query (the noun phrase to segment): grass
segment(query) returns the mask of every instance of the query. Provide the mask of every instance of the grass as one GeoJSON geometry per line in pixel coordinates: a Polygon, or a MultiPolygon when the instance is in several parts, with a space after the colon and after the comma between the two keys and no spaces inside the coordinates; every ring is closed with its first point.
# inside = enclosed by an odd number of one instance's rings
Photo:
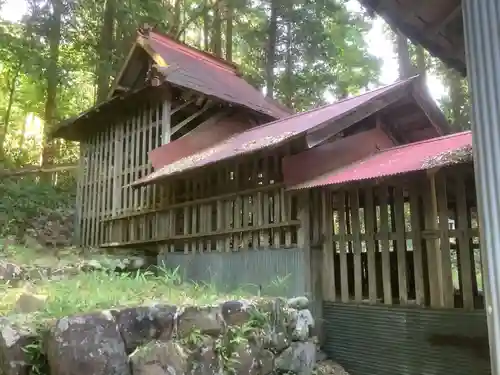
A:
{"type": "MultiPolygon", "coordinates": [[[[44,309],[34,314],[37,318],[46,319],[78,314],[117,307],[135,306],[154,302],[177,305],[201,305],[241,298],[250,297],[251,296],[243,291],[236,291],[230,294],[220,294],[215,287],[209,285],[192,283],[181,283],[177,273],[160,270],[157,275],[149,271],[124,274],[111,273],[102,271],[83,273],[71,278],[59,280],[44,280],[29,286],[29,293],[47,296],[44,309]]],[[[26,288],[16,288],[5,286],[0,304],[0,314],[4,316],[10,315],[19,295],[27,290],[26,288]]]]}

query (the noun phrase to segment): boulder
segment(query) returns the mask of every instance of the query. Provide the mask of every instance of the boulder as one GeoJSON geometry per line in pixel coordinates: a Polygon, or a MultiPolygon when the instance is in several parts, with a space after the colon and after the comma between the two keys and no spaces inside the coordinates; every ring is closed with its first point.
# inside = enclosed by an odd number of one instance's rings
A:
{"type": "Polygon", "coordinates": [[[109,310],[96,313],[59,319],[49,333],[47,340],[47,355],[51,375],[130,375],[130,369],[126,349],[117,324],[109,310]]]}
{"type": "Polygon", "coordinates": [[[114,311],[113,312],[121,334],[124,340],[127,353],[133,352],[137,347],[145,345],[148,341],[157,340],[169,341],[172,336],[174,327],[174,320],[177,309],[174,305],[156,305],[135,307],[114,311]]]}
{"type": "Polygon", "coordinates": [[[316,374],[319,375],[349,375],[349,374],[341,365],[336,362],[329,360],[325,360],[318,363],[315,369],[316,374]]]}
{"type": "Polygon", "coordinates": [[[22,268],[15,264],[10,262],[0,261],[0,282],[7,283],[11,283],[15,281],[19,281],[23,279],[24,273],[22,268]]]}
{"type": "Polygon", "coordinates": [[[26,293],[21,294],[17,300],[14,309],[16,313],[28,314],[34,312],[41,311],[45,307],[47,296],[28,293],[24,292],[26,293]]]}
{"type": "Polygon", "coordinates": [[[250,320],[251,316],[251,310],[256,308],[247,301],[241,300],[233,300],[224,302],[221,306],[221,312],[225,323],[230,326],[241,326],[250,320]]]}
{"type": "Polygon", "coordinates": [[[13,324],[6,319],[0,319],[0,373],[4,375],[29,375],[31,367],[29,361],[29,355],[25,350],[28,346],[33,344],[36,342],[37,338],[35,331],[30,329],[25,326],[22,328],[19,326],[13,324]]]}
{"type": "Polygon", "coordinates": [[[298,375],[310,375],[312,374],[316,364],[316,345],[312,342],[293,342],[290,347],[285,350],[277,357],[275,367],[277,370],[294,373],[298,375]]]}
{"type": "Polygon", "coordinates": [[[299,310],[308,309],[309,307],[309,302],[308,298],[304,296],[299,296],[301,297],[296,297],[288,299],[287,304],[290,308],[296,309],[299,310]]]}
{"type": "Polygon", "coordinates": [[[213,338],[208,337],[204,337],[202,341],[197,348],[192,351],[190,356],[189,363],[189,375],[212,375],[221,373],[220,368],[219,358],[217,356],[215,349],[215,342],[213,338]]]}
{"type": "Polygon", "coordinates": [[[221,334],[224,324],[222,313],[220,306],[208,306],[204,307],[192,306],[181,308],[177,315],[177,333],[179,337],[187,337],[194,329],[205,335],[209,335],[215,337],[221,334]]]}
{"type": "Polygon", "coordinates": [[[189,352],[181,345],[177,342],[171,341],[167,342],[153,341],[138,349],[130,355],[130,359],[133,375],[186,375],[189,370],[189,352]]]}
{"type": "Polygon", "coordinates": [[[266,375],[272,373],[274,369],[274,362],[275,358],[273,354],[268,350],[263,349],[249,343],[243,343],[238,346],[233,354],[230,362],[225,365],[231,368],[233,374],[242,375],[266,375]]]}
{"type": "Polygon", "coordinates": [[[297,311],[292,314],[292,320],[294,324],[292,331],[292,339],[298,341],[307,341],[311,334],[314,327],[315,323],[314,319],[311,313],[307,308],[303,310],[297,311]]]}

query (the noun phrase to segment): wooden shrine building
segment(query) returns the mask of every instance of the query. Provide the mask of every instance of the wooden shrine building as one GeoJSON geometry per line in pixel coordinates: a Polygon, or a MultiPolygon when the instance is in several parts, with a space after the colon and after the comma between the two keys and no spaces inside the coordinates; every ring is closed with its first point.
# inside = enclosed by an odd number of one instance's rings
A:
{"type": "Polygon", "coordinates": [[[417,76],[345,100],[297,114],[268,99],[241,78],[235,66],[152,31],[142,30],[106,102],[60,125],[54,136],[80,141],[82,152],[78,191],[79,240],[82,246],[127,247],[158,253],[159,262],[168,267],[178,267],[185,278],[227,288],[256,287],[265,293],[308,294],[314,302],[315,312],[324,331],[323,349],[355,375],[400,374],[488,374],[488,352],[478,246],[478,231],[470,133],[449,134],[449,125],[417,76]]]}

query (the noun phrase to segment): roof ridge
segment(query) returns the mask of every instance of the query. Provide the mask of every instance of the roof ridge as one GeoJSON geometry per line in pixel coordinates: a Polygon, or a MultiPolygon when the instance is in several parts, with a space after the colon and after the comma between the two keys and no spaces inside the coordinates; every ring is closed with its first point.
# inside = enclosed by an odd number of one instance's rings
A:
{"type": "Polygon", "coordinates": [[[248,131],[255,129],[261,128],[272,125],[279,122],[287,120],[291,118],[301,117],[308,114],[316,112],[347,101],[356,99],[360,98],[369,94],[373,94],[379,91],[392,87],[407,84],[414,80],[419,76],[414,76],[404,80],[399,80],[391,84],[385,85],[377,88],[349,98],[346,98],[330,103],[301,112],[295,113],[290,114],[290,116],[285,117],[248,129],[248,131]]]}
{"type": "Polygon", "coordinates": [[[161,42],[165,42],[174,44],[180,47],[180,51],[187,54],[192,55],[195,57],[201,58],[215,65],[220,68],[228,71],[236,75],[239,75],[239,71],[237,65],[213,54],[209,52],[199,49],[188,44],[175,39],[167,34],[162,33],[155,30],[150,30],[147,34],[148,37],[154,37],[161,42]]]}

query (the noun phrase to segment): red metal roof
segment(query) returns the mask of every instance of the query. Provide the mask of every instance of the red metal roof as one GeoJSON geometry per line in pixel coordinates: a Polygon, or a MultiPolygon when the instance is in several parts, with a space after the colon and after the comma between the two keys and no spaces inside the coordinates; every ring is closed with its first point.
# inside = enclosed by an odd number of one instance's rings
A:
{"type": "Polygon", "coordinates": [[[303,183],[290,187],[291,190],[339,184],[390,176],[428,169],[430,169],[429,160],[435,158],[439,158],[440,155],[459,150],[465,147],[472,147],[472,136],[470,131],[423,141],[384,150],[376,154],[342,168],[332,170],[320,176],[303,183]]]}
{"type": "Polygon", "coordinates": [[[184,136],[174,141],[161,146],[149,152],[148,156],[155,170],[214,145],[230,137],[235,134],[240,133],[256,125],[251,122],[249,118],[242,118],[242,114],[237,114],[229,115],[215,120],[209,119],[184,136]]]}
{"type": "Polygon", "coordinates": [[[396,146],[396,145],[383,130],[376,128],[370,130],[361,132],[308,150],[298,154],[284,157],[282,163],[284,182],[287,186],[291,186],[302,183],[329,171],[334,170],[362,159],[378,151],[396,146]]]}
{"type": "MultiPolygon", "coordinates": [[[[290,116],[284,119],[268,123],[245,131],[202,151],[183,158],[165,166],[145,177],[133,183],[134,186],[146,185],[163,178],[244,154],[253,152],[277,145],[293,138],[304,134],[308,131],[330,122],[335,126],[335,121],[348,115],[358,110],[362,110],[362,106],[374,100],[382,100],[385,94],[391,93],[395,90],[406,88],[414,79],[409,79],[371,91],[356,97],[350,98],[325,106],[290,116]]],[[[345,123],[343,128],[336,129],[339,133],[351,124],[345,123]]]]}
{"type": "Polygon", "coordinates": [[[244,106],[277,119],[290,115],[293,111],[274,101],[268,99],[257,89],[244,80],[239,74],[235,66],[223,60],[176,41],[164,35],[150,31],[147,37],[148,44],[169,66],[165,68],[159,68],[160,72],[164,72],[165,78],[169,83],[194,90],[201,93],[232,103],[244,106]]]}

